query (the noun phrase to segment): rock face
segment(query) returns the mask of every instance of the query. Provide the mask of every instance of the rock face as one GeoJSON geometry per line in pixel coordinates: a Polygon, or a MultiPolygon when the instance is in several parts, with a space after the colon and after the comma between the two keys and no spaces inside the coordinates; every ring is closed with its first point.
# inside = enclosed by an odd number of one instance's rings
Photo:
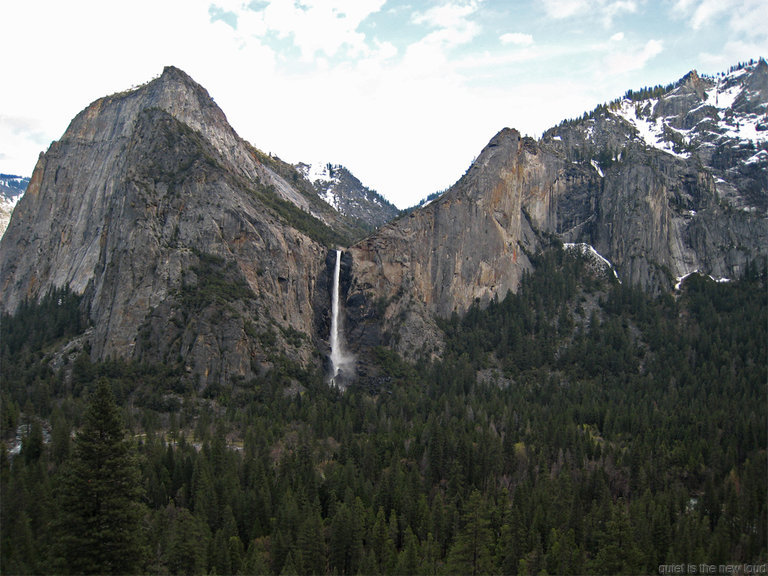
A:
{"type": "MultiPolygon", "coordinates": [[[[338,193],[328,203],[320,197],[341,184],[339,173],[312,181],[294,167],[260,152],[238,137],[205,90],[176,68],[167,68],[159,79],[137,89],[98,100],[76,117],[62,138],[41,157],[0,245],[0,304],[10,313],[24,300],[65,285],[82,295],[90,319],[89,346],[95,360],[113,356],[165,364],[203,385],[249,378],[284,355],[303,365],[321,363],[328,353],[329,314],[336,249],[362,228],[340,212],[362,202],[359,189],[343,207],[338,193]]],[[[409,358],[441,354],[440,319],[505,296],[535,264],[535,255],[554,241],[569,242],[610,261],[619,279],[654,292],[672,289],[676,278],[697,270],[715,277],[737,277],[747,261],[768,255],[768,66],[761,60],[713,79],[692,72],[674,86],[638,92],[547,131],[538,142],[505,128],[492,139],[463,177],[440,197],[387,224],[343,252],[340,283],[346,338],[350,352],[363,359],[373,347],[386,344],[409,358]]],[[[359,377],[376,380],[364,361],[355,370],[359,377]]]]}
{"type": "Polygon", "coordinates": [[[556,209],[559,220],[538,218],[534,224],[538,229],[557,234],[565,241],[589,243],[614,263],[622,279],[654,291],[671,289],[677,278],[696,270],[718,277],[737,277],[747,260],[766,254],[768,197],[768,123],[766,117],[768,98],[768,65],[763,60],[717,78],[701,77],[693,71],[663,93],[637,94],[597,109],[589,118],[560,125],[546,133],[539,145],[581,168],[593,167],[592,206],[569,223],[565,220],[577,211],[561,205],[574,195],[570,192],[562,196],[556,209]]]}
{"type": "Polygon", "coordinates": [[[506,128],[495,136],[461,180],[435,201],[386,226],[351,249],[353,264],[347,306],[355,342],[389,343],[408,357],[439,351],[442,342],[433,318],[466,311],[473,302],[483,303],[517,288],[522,273],[532,265],[529,257],[554,237],[564,242],[590,245],[613,264],[620,280],[654,292],[673,289],[675,279],[696,270],[718,277],[737,277],[747,261],[768,254],[768,187],[768,138],[766,114],[768,67],[762,60],[720,78],[701,78],[694,71],[669,89],[634,94],[546,132],[538,143],[506,128]]]}
{"type": "Polygon", "coordinates": [[[312,237],[314,229],[324,229],[319,218],[333,223],[333,211],[315,213],[310,199],[276,172],[265,158],[237,136],[207,92],[178,69],[168,67],[160,78],[136,90],[97,100],[73,120],[63,137],[41,157],[23,199],[18,205],[0,249],[0,292],[4,311],[13,311],[24,298],[37,298],[54,286],[68,286],[84,296],[93,329],[90,344],[94,359],[116,356],[176,366],[204,384],[253,375],[279,349],[302,364],[313,357],[313,297],[328,248],[312,237]],[[307,221],[314,223],[303,231],[296,228],[307,221]]]}
{"type": "Polygon", "coordinates": [[[553,180],[548,164],[530,139],[522,139],[517,131],[505,129],[493,138],[467,173],[443,196],[422,208],[383,227],[373,236],[357,244],[350,250],[354,266],[351,292],[352,341],[365,342],[361,337],[373,322],[392,337],[391,344],[407,357],[416,352],[440,352],[439,333],[432,318],[435,314],[445,317],[454,312],[462,313],[474,302],[487,303],[491,297],[516,289],[523,272],[531,266],[527,254],[536,249],[537,241],[523,208],[524,192],[534,183],[533,193],[551,193],[543,182],[553,180]],[[360,335],[353,334],[356,328],[360,330],[360,335]]]}

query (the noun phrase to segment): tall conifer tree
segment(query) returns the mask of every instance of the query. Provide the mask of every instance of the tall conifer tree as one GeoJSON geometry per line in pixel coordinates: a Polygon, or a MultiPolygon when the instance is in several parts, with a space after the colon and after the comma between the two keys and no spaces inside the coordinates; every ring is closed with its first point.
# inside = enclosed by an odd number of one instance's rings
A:
{"type": "Polygon", "coordinates": [[[66,571],[77,574],[128,574],[141,571],[142,541],[140,522],[142,513],[140,475],[131,440],[127,437],[108,381],[102,379],[98,384],[85,415],[84,424],[74,442],[73,456],[69,461],[63,476],[59,497],[60,511],[58,547],[66,571]]]}

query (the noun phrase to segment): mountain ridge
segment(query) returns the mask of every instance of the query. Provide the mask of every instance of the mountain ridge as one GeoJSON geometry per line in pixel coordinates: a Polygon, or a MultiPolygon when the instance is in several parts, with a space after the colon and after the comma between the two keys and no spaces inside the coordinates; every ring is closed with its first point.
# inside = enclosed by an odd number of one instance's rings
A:
{"type": "Polygon", "coordinates": [[[758,126],[766,111],[768,93],[761,88],[768,82],[768,67],[762,60],[720,80],[702,79],[694,71],[665,92],[652,91],[649,98],[619,100],[545,132],[538,142],[506,127],[494,136],[462,178],[442,195],[350,248],[354,261],[350,293],[352,322],[368,338],[354,337],[357,342],[380,339],[392,343],[400,353],[414,358],[426,350],[439,353],[443,340],[431,317],[462,313],[475,303],[486,303],[516,289],[522,274],[531,267],[528,255],[539,252],[551,241],[588,245],[612,262],[619,279],[654,293],[672,290],[677,279],[694,270],[722,278],[737,277],[752,258],[765,257],[768,238],[766,167],[761,161],[768,143],[761,132],[735,133],[728,127],[738,122],[758,126]],[[711,121],[694,123],[683,140],[670,126],[699,109],[707,98],[717,99],[717,85],[731,97],[708,115],[711,121]],[[388,303],[375,322],[370,320],[381,301],[388,303]],[[722,147],[735,151],[728,156],[717,153],[722,147]],[[458,215],[451,214],[452,206],[464,206],[458,215]]]}
{"type": "Polygon", "coordinates": [[[340,164],[324,163],[311,164],[300,162],[295,166],[313,186],[320,197],[342,214],[360,222],[365,229],[369,233],[398,215],[400,211],[380,194],[364,185],[350,170],[340,164]]]}
{"type": "Polygon", "coordinates": [[[3,309],[12,312],[26,298],[39,298],[52,289],[66,286],[85,297],[84,305],[92,327],[88,344],[92,358],[120,357],[176,366],[201,384],[229,381],[232,376],[250,377],[271,361],[272,349],[285,347],[285,355],[306,364],[312,356],[312,346],[288,346],[280,328],[313,335],[315,284],[323,269],[324,242],[337,242],[345,237],[327,227],[316,215],[344,230],[345,225],[331,208],[289,184],[278,171],[279,161],[264,158],[237,136],[205,90],[176,68],[166,68],[159,78],[139,88],[97,100],[74,118],[63,137],[42,156],[1,243],[0,270],[3,309]]]}
{"type": "MultiPolygon", "coordinates": [[[[82,295],[93,326],[89,345],[94,359],[116,356],[173,365],[202,384],[252,377],[283,355],[302,366],[322,364],[327,356],[331,283],[335,248],[345,246],[341,275],[344,318],[352,347],[364,364],[367,352],[383,344],[410,358],[440,356],[444,341],[437,321],[507,296],[533,268],[534,257],[554,242],[588,246],[611,262],[618,279],[654,293],[673,289],[676,279],[695,270],[718,277],[733,277],[752,259],[765,256],[768,243],[763,130],[768,68],[763,61],[721,79],[703,78],[692,72],[668,90],[654,90],[601,106],[577,121],[565,121],[536,140],[507,127],[494,135],[462,177],[441,196],[384,224],[360,240],[362,227],[322,198],[339,187],[343,175],[359,199],[368,194],[346,168],[332,166],[312,183],[307,165],[293,166],[255,148],[237,135],[205,89],[173,66],[144,86],[95,101],[74,118],[64,135],[41,158],[2,242],[0,266],[2,309],[11,313],[20,302],[65,286],[82,295]]],[[[367,214],[378,198],[371,193],[367,214]]]]}

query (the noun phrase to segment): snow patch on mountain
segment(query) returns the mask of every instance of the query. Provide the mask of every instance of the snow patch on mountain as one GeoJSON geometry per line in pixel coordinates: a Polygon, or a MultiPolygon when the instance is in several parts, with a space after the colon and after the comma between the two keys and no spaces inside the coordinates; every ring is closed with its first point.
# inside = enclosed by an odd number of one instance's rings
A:
{"type": "Polygon", "coordinates": [[[367,223],[373,228],[380,226],[398,214],[397,208],[389,203],[376,192],[366,187],[353,175],[344,166],[327,162],[306,163],[302,162],[294,167],[312,184],[319,197],[341,214],[367,223]]]}
{"type": "MultiPolygon", "coordinates": [[[[677,130],[668,125],[663,117],[654,118],[644,116],[636,102],[624,99],[616,113],[636,130],[638,137],[648,146],[682,158],[687,158],[691,155],[686,152],[676,152],[673,142],[667,139],[665,132],[671,130],[685,137],[687,131],[677,130]]],[[[655,107],[658,101],[657,99],[650,99],[651,108],[655,107]]]]}
{"type": "Polygon", "coordinates": [[[299,163],[296,167],[302,175],[314,185],[320,197],[337,211],[341,212],[341,207],[338,194],[335,189],[339,182],[338,173],[339,167],[326,162],[315,162],[313,163],[299,163]]]}
{"type": "Polygon", "coordinates": [[[683,282],[689,277],[694,274],[707,277],[711,280],[717,283],[726,283],[731,281],[731,279],[724,277],[716,278],[711,275],[704,275],[698,269],[678,277],[676,283],[674,287],[675,291],[679,291],[681,288],[683,282]]]}
{"type": "Polygon", "coordinates": [[[29,182],[29,178],[12,175],[0,174],[0,238],[2,237],[10,222],[11,215],[15,207],[23,195],[29,182]]]}
{"type": "Polygon", "coordinates": [[[578,253],[595,263],[599,268],[610,270],[616,279],[621,283],[621,281],[616,270],[611,262],[597,251],[594,247],[586,243],[564,243],[563,246],[566,251],[573,251],[578,253]]]}
{"type": "Polygon", "coordinates": [[[334,167],[331,163],[323,162],[316,162],[312,163],[298,163],[297,168],[311,183],[320,182],[332,182],[337,179],[334,178],[334,169],[338,169],[338,167],[334,167]]]}
{"type": "MultiPolygon", "coordinates": [[[[717,85],[706,92],[707,98],[707,103],[715,106],[720,110],[725,110],[731,108],[737,98],[741,93],[744,88],[740,85],[729,86],[729,87],[722,89],[723,84],[721,80],[717,85]]],[[[735,76],[731,75],[732,79],[735,76]]],[[[744,72],[743,70],[739,72],[744,72]]]]}

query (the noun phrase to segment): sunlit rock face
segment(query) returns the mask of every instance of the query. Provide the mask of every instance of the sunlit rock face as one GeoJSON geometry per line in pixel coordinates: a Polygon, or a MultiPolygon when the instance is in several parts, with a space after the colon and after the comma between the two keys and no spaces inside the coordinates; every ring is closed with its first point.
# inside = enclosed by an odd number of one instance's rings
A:
{"type": "Polygon", "coordinates": [[[311,337],[285,342],[284,329],[311,336],[314,322],[313,301],[318,273],[323,266],[326,248],[289,225],[264,200],[277,196],[311,212],[310,200],[261,160],[257,151],[237,136],[206,91],[178,69],[168,67],[161,77],[137,89],[98,100],[77,116],[62,137],[40,158],[23,199],[17,207],[0,249],[0,290],[3,310],[13,311],[24,298],[37,298],[55,286],[67,286],[86,297],[87,312],[93,325],[89,345],[93,359],[120,357],[177,365],[203,384],[254,375],[267,362],[272,349],[279,349],[303,364],[312,360],[314,347],[311,337]]]}
{"type": "Polygon", "coordinates": [[[768,66],[762,61],[717,78],[700,77],[694,71],[667,89],[629,95],[575,121],[564,122],[535,141],[507,128],[495,136],[462,178],[438,199],[381,229],[378,233],[353,247],[352,291],[356,329],[363,335],[375,335],[412,357],[440,352],[441,340],[433,318],[464,312],[475,302],[482,304],[517,289],[522,273],[532,266],[529,257],[553,239],[591,246],[612,263],[621,280],[653,292],[672,289],[677,278],[695,270],[720,278],[737,277],[747,261],[768,254],[768,176],[768,122],[765,117],[768,94],[768,66]]]}
{"type": "Polygon", "coordinates": [[[620,280],[656,292],[672,289],[677,279],[695,270],[719,278],[738,277],[746,262],[768,254],[768,120],[768,67],[762,60],[713,79],[692,72],[673,86],[634,93],[545,132],[538,141],[506,128],[495,135],[459,181],[438,198],[386,224],[381,201],[340,167],[327,166],[322,174],[306,164],[296,168],[258,151],[238,136],[206,91],[178,69],[168,67],[158,79],[136,89],[97,100],[74,119],[64,135],[41,157],[0,244],[0,305],[11,313],[26,298],[38,298],[54,287],[67,286],[84,296],[84,310],[91,320],[87,347],[95,360],[113,356],[172,365],[202,385],[256,376],[282,355],[302,365],[322,365],[330,357],[333,287],[339,288],[339,315],[357,379],[377,380],[367,353],[387,345],[410,359],[441,354],[443,343],[438,321],[514,292],[542,249],[558,241],[585,247],[609,261],[620,280]],[[343,239],[381,225],[375,233],[349,247],[343,239]],[[342,248],[338,282],[334,282],[336,248],[342,248]]]}

